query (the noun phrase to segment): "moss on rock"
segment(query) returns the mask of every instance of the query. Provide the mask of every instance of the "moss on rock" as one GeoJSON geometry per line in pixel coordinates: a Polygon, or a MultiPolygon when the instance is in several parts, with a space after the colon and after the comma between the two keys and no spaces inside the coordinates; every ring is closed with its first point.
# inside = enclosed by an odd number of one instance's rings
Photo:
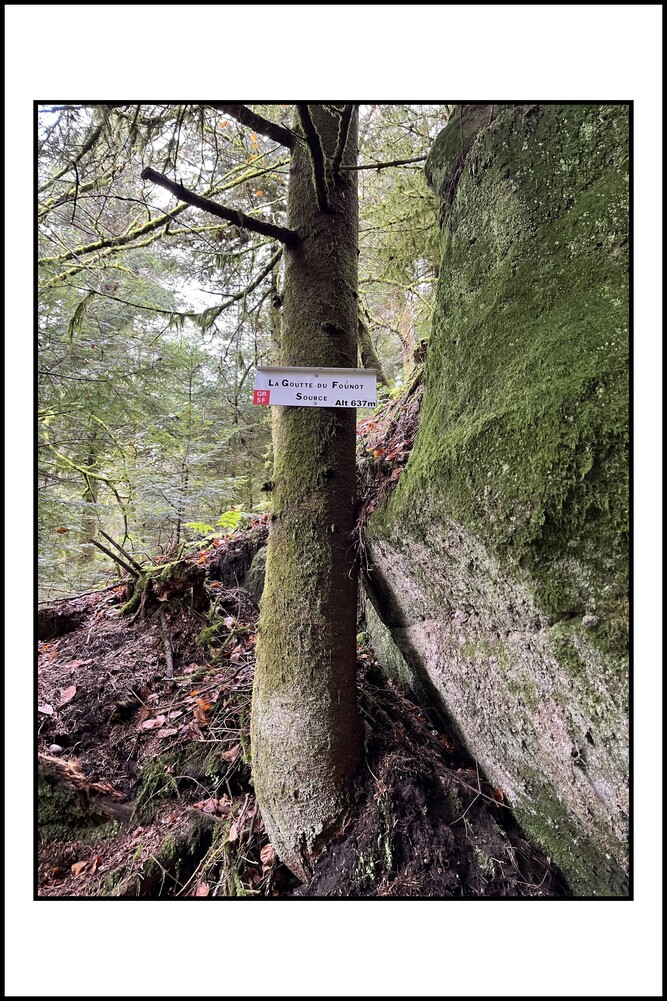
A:
{"type": "Polygon", "coordinates": [[[95,809],[94,803],[86,802],[84,798],[63,784],[53,783],[40,776],[37,788],[37,803],[39,832],[40,838],[49,841],[66,841],[75,840],[87,842],[95,842],[101,839],[114,837],[121,829],[121,825],[95,809]]]}
{"type": "MultiPolygon", "coordinates": [[[[554,750],[544,749],[542,786],[555,788],[565,816],[594,843],[605,845],[615,867],[624,868],[627,793],[628,377],[628,107],[622,105],[464,107],[437,139],[425,169],[442,205],[443,257],[432,336],[425,369],[425,392],[420,429],[410,461],[387,505],[374,515],[367,535],[386,602],[401,609],[388,624],[413,673],[430,675],[472,752],[524,802],[522,762],[528,763],[546,713],[560,722],[553,730],[554,750]],[[591,733],[589,774],[571,773],[567,740],[580,744],[591,733]],[[488,690],[490,706],[474,709],[490,673],[496,690],[488,690]],[[507,659],[482,647],[500,641],[507,659]],[[409,586],[423,595],[420,611],[409,586]],[[455,663],[456,685],[445,672],[455,663]]],[[[553,859],[568,869],[551,837],[553,859]]],[[[609,893],[618,893],[619,882],[610,878],[609,893]]],[[[540,800],[539,782],[531,794],[540,800]]]]}

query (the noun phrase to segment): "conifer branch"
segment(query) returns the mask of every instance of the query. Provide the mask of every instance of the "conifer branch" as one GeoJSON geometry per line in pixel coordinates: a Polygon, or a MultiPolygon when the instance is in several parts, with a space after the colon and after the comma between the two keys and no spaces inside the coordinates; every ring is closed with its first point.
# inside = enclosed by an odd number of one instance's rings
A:
{"type": "MultiPolygon", "coordinates": [[[[90,244],[80,246],[63,254],[39,259],[38,265],[63,263],[74,258],[80,259],[86,255],[95,253],[93,264],[98,264],[101,260],[131,244],[133,249],[146,246],[163,236],[173,236],[182,231],[169,231],[168,227],[171,221],[188,208],[188,203],[183,202],[167,212],[136,228],[132,226],[122,235],[105,238],[90,244]],[[141,241],[137,238],[153,233],[148,239],[141,241]],[[164,232],[155,232],[164,228],[164,232]]],[[[273,166],[249,172],[220,187],[208,189],[211,194],[232,189],[245,181],[262,176],[276,168],[273,166]]],[[[78,273],[89,266],[83,262],[78,265],[45,283],[42,287],[52,287],[64,279],[78,273]]],[[[188,227],[189,232],[199,232],[196,227],[188,227]]],[[[287,159],[278,161],[277,166],[283,166],[287,159]]]]}
{"type": "Polygon", "coordinates": [[[99,124],[92,129],[79,152],[74,159],[41,186],[37,191],[41,194],[72,169],[74,169],[81,160],[93,147],[99,138],[106,123],[106,116],[104,116],[99,124]]]}
{"type": "Polygon", "coordinates": [[[399,159],[391,161],[354,165],[346,165],[341,167],[342,170],[349,170],[382,169],[388,167],[398,166],[426,161],[427,155],[418,157],[409,159],[399,159]]]}
{"type": "Polygon", "coordinates": [[[271,258],[268,263],[257,275],[247,287],[234,294],[219,306],[212,307],[202,313],[187,313],[182,315],[195,319],[203,329],[208,329],[223,311],[236,302],[244,298],[257,288],[278,264],[283,252],[281,247],[271,258]]]}
{"type": "Polygon", "coordinates": [[[142,171],[141,178],[156,183],[170,192],[181,201],[199,208],[227,221],[234,225],[280,241],[285,244],[292,245],[299,241],[299,236],[295,231],[256,219],[238,210],[214,202],[207,198],[200,196],[149,167],[142,171]]]}

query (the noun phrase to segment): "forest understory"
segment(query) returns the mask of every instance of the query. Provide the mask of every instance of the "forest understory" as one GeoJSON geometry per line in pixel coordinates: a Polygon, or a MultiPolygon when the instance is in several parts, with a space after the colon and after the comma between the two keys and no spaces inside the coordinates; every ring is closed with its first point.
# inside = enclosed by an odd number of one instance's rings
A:
{"type": "MultiPolygon", "coordinates": [[[[358,641],[358,692],[366,733],[366,754],[356,781],[356,800],[340,836],[332,843],[307,884],[301,884],[281,862],[269,842],[255,800],[250,769],[249,724],[261,579],[253,559],[267,541],[267,516],[263,514],[242,530],[208,541],[176,562],[155,563],[138,584],[128,580],[103,590],[41,605],[38,611],[38,772],[37,893],[39,897],[201,898],[370,897],[571,897],[558,868],[524,838],[499,788],[493,788],[432,709],[381,673],[360,621],[358,641]]],[[[363,521],[398,481],[415,437],[422,390],[417,379],[406,393],[360,424],[358,457],[362,499],[358,542],[363,567],[363,521]]]]}

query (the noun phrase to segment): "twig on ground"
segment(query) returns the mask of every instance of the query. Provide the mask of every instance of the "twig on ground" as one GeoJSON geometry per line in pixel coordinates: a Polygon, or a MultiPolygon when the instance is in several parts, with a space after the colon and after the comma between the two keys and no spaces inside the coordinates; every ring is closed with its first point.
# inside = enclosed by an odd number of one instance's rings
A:
{"type": "Polygon", "coordinates": [[[169,638],[165,611],[161,607],[159,614],[162,631],[163,644],[166,661],[166,677],[172,680],[174,672],[173,654],[169,638]]]}

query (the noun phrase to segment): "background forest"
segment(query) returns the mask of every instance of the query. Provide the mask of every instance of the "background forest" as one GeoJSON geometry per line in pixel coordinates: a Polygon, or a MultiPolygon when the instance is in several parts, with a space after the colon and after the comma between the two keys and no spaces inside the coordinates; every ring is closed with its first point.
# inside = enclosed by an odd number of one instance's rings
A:
{"type": "MultiPolygon", "coordinates": [[[[38,399],[39,598],[43,601],[101,585],[113,574],[108,558],[89,541],[103,530],[136,558],[176,552],[193,541],[234,529],[245,515],[269,507],[262,486],[271,476],[270,414],[251,405],[255,365],[271,363],[280,339],[281,246],[270,239],[211,217],[139,176],[147,166],[180,180],[184,186],[265,222],[284,226],[288,154],[283,147],[241,125],[229,105],[41,105],[38,112],[38,218],[39,238],[38,399]]],[[[429,330],[438,260],[437,206],[424,178],[423,162],[435,136],[447,122],[450,105],[363,105],[360,110],[360,364],[381,368],[382,396],[398,391],[411,372],[429,330]]],[[[289,127],[290,109],[284,105],[252,105],[256,114],[289,127]]]]}

